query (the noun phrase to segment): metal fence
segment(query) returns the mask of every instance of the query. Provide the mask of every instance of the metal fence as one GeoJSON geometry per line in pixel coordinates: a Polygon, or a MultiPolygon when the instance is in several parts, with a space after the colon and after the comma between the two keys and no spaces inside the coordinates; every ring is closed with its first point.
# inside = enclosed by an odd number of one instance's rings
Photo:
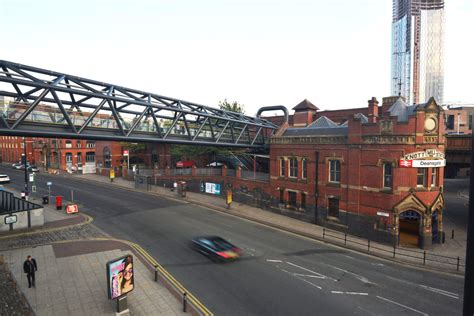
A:
{"type": "Polygon", "coordinates": [[[396,257],[406,259],[403,261],[409,261],[426,266],[441,268],[448,268],[452,270],[461,271],[465,270],[465,260],[459,257],[452,257],[433,254],[426,251],[413,250],[409,249],[396,247],[395,244],[392,249],[388,246],[384,246],[370,241],[359,238],[353,237],[347,234],[323,228],[323,234],[322,238],[326,239],[330,238],[332,242],[369,253],[378,253],[385,257],[398,258],[396,257]]]}
{"type": "Polygon", "coordinates": [[[244,170],[241,170],[241,178],[243,179],[247,179],[261,181],[268,181],[270,180],[270,176],[268,173],[256,172],[244,170]]]}
{"type": "Polygon", "coordinates": [[[19,198],[15,197],[13,193],[5,191],[0,191],[0,214],[5,213],[17,212],[21,211],[25,211],[42,208],[42,206],[36,204],[19,198]]]}
{"type": "Polygon", "coordinates": [[[201,176],[221,176],[222,174],[222,169],[220,168],[197,168],[196,171],[196,175],[201,176]]]}

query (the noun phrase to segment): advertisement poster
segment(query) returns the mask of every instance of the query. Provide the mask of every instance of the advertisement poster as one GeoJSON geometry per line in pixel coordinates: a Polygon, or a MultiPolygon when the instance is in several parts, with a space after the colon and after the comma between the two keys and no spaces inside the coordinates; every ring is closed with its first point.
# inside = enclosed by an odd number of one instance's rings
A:
{"type": "Polygon", "coordinates": [[[206,181],[205,186],[205,192],[208,193],[218,195],[220,195],[220,184],[212,183],[207,183],[206,181]]]}
{"type": "Polygon", "coordinates": [[[134,289],[133,259],[133,255],[129,255],[107,262],[106,266],[107,272],[108,294],[109,299],[116,299],[130,292],[134,289]]]}

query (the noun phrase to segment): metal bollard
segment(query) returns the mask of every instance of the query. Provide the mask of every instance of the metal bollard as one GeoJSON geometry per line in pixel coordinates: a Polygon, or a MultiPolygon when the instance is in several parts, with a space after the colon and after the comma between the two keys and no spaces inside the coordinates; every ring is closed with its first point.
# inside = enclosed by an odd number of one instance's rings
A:
{"type": "Polygon", "coordinates": [[[183,294],[183,312],[187,312],[187,294],[185,291],[183,294]]]}
{"type": "Polygon", "coordinates": [[[454,229],[452,229],[452,239],[454,239],[454,229]]]}
{"type": "Polygon", "coordinates": [[[370,252],[370,240],[368,240],[368,252],[370,252]]]}
{"type": "Polygon", "coordinates": [[[393,251],[393,258],[395,258],[396,254],[396,247],[394,244],[393,251]]]}
{"type": "Polygon", "coordinates": [[[426,251],[424,251],[423,254],[423,265],[425,265],[426,259],[426,251]]]}
{"type": "Polygon", "coordinates": [[[323,240],[325,237],[325,228],[323,228],[323,240]]]}
{"type": "Polygon", "coordinates": [[[344,237],[344,244],[347,245],[347,235],[345,232],[344,237]]]}
{"type": "Polygon", "coordinates": [[[158,282],[158,268],[159,267],[155,266],[155,272],[154,270],[155,276],[155,282],[158,282]]]}
{"type": "Polygon", "coordinates": [[[457,260],[457,271],[459,271],[460,263],[460,258],[458,255],[457,260]]]}

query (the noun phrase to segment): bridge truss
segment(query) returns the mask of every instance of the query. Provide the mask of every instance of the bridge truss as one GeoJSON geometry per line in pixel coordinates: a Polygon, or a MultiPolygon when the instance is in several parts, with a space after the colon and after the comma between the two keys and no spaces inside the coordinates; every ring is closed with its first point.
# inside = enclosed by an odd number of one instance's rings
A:
{"type": "Polygon", "coordinates": [[[265,145],[266,136],[272,135],[277,126],[263,119],[201,105],[177,99],[56,72],[38,68],[0,60],[0,134],[21,136],[69,138],[137,142],[152,142],[256,148],[265,145]]]}

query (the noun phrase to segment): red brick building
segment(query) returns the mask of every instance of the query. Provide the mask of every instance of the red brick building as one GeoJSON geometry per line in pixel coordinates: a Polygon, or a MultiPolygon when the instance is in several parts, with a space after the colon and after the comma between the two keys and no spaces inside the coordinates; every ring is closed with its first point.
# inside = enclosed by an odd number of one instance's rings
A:
{"type": "MultiPolygon", "coordinates": [[[[23,137],[11,136],[0,136],[0,162],[15,163],[20,162],[21,158],[24,153],[24,146],[23,137]]],[[[31,155],[33,154],[33,141],[27,138],[26,145],[26,149],[28,160],[32,165],[35,162],[31,155]]]]}
{"type": "Polygon", "coordinates": [[[307,100],[296,107],[292,127],[284,127],[271,139],[270,154],[271,176],[270,183],[272,199],[278,201],[278,207],[299,216],[331,228],[380,241],[393,243],[416,244],[422,248],[429,247],[433,242],[441,242],[443,232],[442,219],[444,200],[442,192],[445,143],[444,134],[444,111],[432,98],[425,104],[408,106],[401,97],[384,98],[381,108],[373,97],[364,111],[354,110],[334,111],[319,113],[307,100]]]}

